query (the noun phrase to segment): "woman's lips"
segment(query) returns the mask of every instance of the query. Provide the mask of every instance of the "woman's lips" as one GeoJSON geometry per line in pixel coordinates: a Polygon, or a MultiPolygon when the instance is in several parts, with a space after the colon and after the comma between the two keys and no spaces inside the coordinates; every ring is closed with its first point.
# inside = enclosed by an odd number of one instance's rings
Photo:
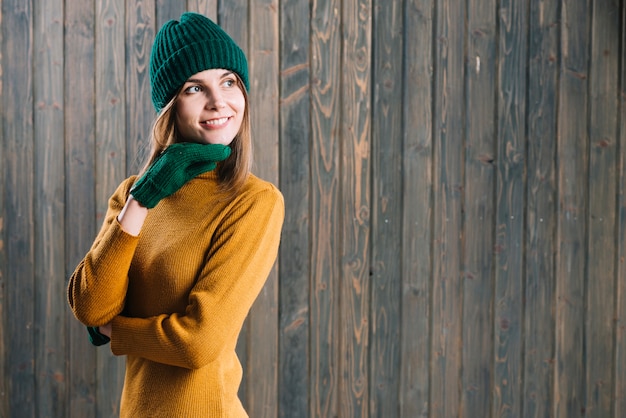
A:
{"type": "Polygon", "coordinates": [[[223,118],[219,118],[207,120],[201,122],[202,125],[210,128],[214,128],[221,127],[227,123],[229,121],[230,117],[221,117],[223,118]]]}

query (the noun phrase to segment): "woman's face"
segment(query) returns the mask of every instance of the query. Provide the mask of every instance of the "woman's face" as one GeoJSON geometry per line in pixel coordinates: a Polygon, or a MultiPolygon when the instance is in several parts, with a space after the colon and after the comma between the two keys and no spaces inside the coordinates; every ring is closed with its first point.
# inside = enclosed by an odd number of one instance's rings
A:
{"type": "Polygon", "coordinates": [[[200,143],[229,145],[238,133],[242,123],[245,109],[245,97],[233,72],[222,69],[210,69],[195,74],[187,80],[178,96],[176,104],[176,127],[183,141],[200,143]]]}

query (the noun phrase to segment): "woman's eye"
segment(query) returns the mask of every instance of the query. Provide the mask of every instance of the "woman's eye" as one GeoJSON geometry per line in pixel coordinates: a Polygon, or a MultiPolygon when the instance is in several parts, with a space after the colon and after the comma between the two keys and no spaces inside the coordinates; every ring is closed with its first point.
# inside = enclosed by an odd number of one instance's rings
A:
{"type": "Polygon", "coordinates": [[[233,79],[227,79],[224,81],[224,85],[227,87],[232,87],[236,85],[236,81],[233,79]]]}
{"type": "Polygon", "coordinates": [[[187,93],[196,93],[201,91],[200,87],[196,85],[193,85],[189,87],[184,91],[187,93]]]}

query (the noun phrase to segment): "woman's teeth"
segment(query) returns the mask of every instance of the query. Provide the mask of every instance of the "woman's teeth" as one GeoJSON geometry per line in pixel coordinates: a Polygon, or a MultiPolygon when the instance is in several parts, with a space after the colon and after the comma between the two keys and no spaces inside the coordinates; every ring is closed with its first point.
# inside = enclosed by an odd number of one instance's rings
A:
{"type": "Polygon", "coordinates": [[[226,123],[228,119],[228,117],[224,117],[224,118],[209,120],[203,122],[204,124],[211,125],[220,125],[226,123]]]}

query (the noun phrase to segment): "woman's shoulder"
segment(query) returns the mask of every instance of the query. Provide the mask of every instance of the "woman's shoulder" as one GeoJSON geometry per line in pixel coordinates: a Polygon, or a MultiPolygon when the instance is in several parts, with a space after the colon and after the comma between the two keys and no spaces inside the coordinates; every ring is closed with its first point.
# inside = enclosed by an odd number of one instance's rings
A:
{"type": "Polygon", "coordinates": [[[263,195],[268,197],[266,198],[271,198],[283,200],[282,194],[276,185],[253,174],[250,174],[241,191],[241,194],[244,196],[263,195]]]}
{"type": "Polygon", "coordinates": [[[252,213],[256,210],[263,211],[276,211],[280,212],[284,211],[284,198],[278,187],[271,182],[260,178],[255,175],[249,174],[248,178],[240,190],[237,197],[233,202],[233,208],[238,208],[237,211],[241,210],[252,213]]]}
{"type": "Polygon", "coordinates": [[[224,211],[224,216],[238,221],[246,219],[256,225],[264,225],[268,226],[272,225],[280,230],[284,218],[285,208],[284,197],[276,185],[271,182],[250,174],[236,197],[231,203],[228,210],[224,211]]]}

